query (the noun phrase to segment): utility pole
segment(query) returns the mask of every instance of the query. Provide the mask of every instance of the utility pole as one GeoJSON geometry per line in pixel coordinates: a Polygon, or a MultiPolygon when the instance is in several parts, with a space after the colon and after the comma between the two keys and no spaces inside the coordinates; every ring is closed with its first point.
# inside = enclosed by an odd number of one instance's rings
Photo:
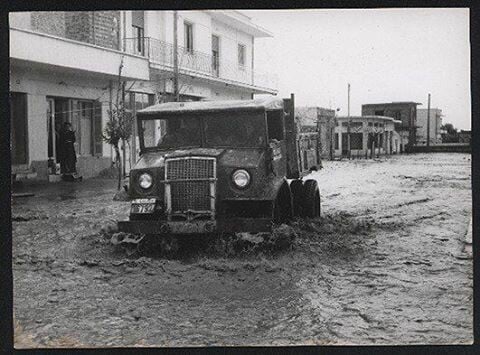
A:
{"type": "Polygon", "coordinates": [[[174,28],[173,49],[173,54],[174,58],[173,59],[174,72],[173,83],[174,99],[177,103],[179,100],[178,77],[179,76],[178,67],[178,12],[174,10],[174,28]]]}
{"type": "Polygon", "coordinates": [[[430,109],[431,95],[429,92],[428,96],[428,100],[427,117],[427,148],[431,147],[430,146],[430,109]]]}
{"type": "Polygon", "coordinates": [[[348,152],[347,152],[349,160],[351,157],[351,150],[350,131],[350,83],[348,83],[348,87],[347,112],[347,118],[348,116],[347,125],[347,146],[348,152]]]}
{"type": "Polygon", "coordinates": [[[348,110],[347,112],[347,116],[350,117],[350,83],[348,83],[348,101],[347,106],[348,104],[347,108],[348,110]]]}

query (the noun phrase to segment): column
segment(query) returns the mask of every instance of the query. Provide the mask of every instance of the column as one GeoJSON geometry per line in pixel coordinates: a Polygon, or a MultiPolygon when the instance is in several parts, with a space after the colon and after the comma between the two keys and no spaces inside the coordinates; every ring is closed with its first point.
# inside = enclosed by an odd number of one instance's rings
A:
{"type": "Polygon", "coordinates": [[[362,135],[363,133],[363,140],[362,149],[365,155],[365,158],[367,158],[368,150],[368,123],[369,122],[365,121],[362,126],[363,130],[362,135]]]}
{"type": "Polygon", "coordinates": [[[340,157],[342,154],[342,127],[341,122],[339,122],[338,131],[338,148],[340,152],[340,157]]]}

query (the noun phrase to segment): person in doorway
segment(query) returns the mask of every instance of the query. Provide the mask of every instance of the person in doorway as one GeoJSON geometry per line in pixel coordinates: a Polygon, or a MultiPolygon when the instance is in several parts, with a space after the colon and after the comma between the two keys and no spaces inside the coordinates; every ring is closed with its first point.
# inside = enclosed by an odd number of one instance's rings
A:
{"type": "Polygon", "coordinates": [[[62,133],[61,131],[60,141],[62,153],[61,166],[61,172],[64,176],[68,175],[72,177],[76,172],[76,164],[77,160],[74,146],[75,140],[75,133],[72,129],[71,123],[65,121],[62,133]]]}

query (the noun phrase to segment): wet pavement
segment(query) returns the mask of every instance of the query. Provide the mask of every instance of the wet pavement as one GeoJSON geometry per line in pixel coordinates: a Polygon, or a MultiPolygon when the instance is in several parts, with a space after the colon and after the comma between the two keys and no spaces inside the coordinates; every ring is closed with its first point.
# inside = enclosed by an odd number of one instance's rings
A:
{"type": "Polygon", "coordinates": [[[30,186],[18,191],[34,192],[35,196],[14,198],[12,203],[15,340],[15,347],[176,346],[329,344],[470,344],[473,339],[473,300],[472,261],[465,249],[465,238],[472,212],[470,154],[437,154],[396,156],[378,161],[365,160],[324,162],[324,169],[309,176],[318,180],[322,196],[322,217],[318,220],[296,220],[292,225],[296,238],[289,250],[274,254],[261,251],[228,255],[189,250],[188,257],[167,258],[149,255],[127,255],[123,249],[112,245],[101,230],[128,216],[129,202],[113,201],[116,183],[112,180],[90,179],[83,182],[30,186]]]}

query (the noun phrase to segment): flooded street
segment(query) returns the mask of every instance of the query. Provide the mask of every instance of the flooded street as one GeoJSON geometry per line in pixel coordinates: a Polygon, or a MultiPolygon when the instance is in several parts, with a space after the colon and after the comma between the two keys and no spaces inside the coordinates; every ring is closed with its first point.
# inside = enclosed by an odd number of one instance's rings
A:
{"type": "Polygon", "coordinates": [[[364,160],[324,162],[324,169],[311,175],[319,183],[322,199],[322,217],[318,220],[299,220],[292,222],[294,240],[289,250],[278,253],[257,250],[253,252],[227,254],[203,249],[189,250],[188,255],[169,258],[136,254],[128,256],[122,248],[112,245],[102,229],[128,216],[129,202],[112,201],[116,185],[113,180],[92,179],[77,183],[61,183],[26,189],[36,194],[32,197],[12,198],[15,341],[16,348],[41,346],[46,347],[267,345],[320,344],[470,344],[473,340],[473,262],[464,251],[465,238],[472,211],[470,154],[437,153],[392,157],[378,161],[364,160]]]}

